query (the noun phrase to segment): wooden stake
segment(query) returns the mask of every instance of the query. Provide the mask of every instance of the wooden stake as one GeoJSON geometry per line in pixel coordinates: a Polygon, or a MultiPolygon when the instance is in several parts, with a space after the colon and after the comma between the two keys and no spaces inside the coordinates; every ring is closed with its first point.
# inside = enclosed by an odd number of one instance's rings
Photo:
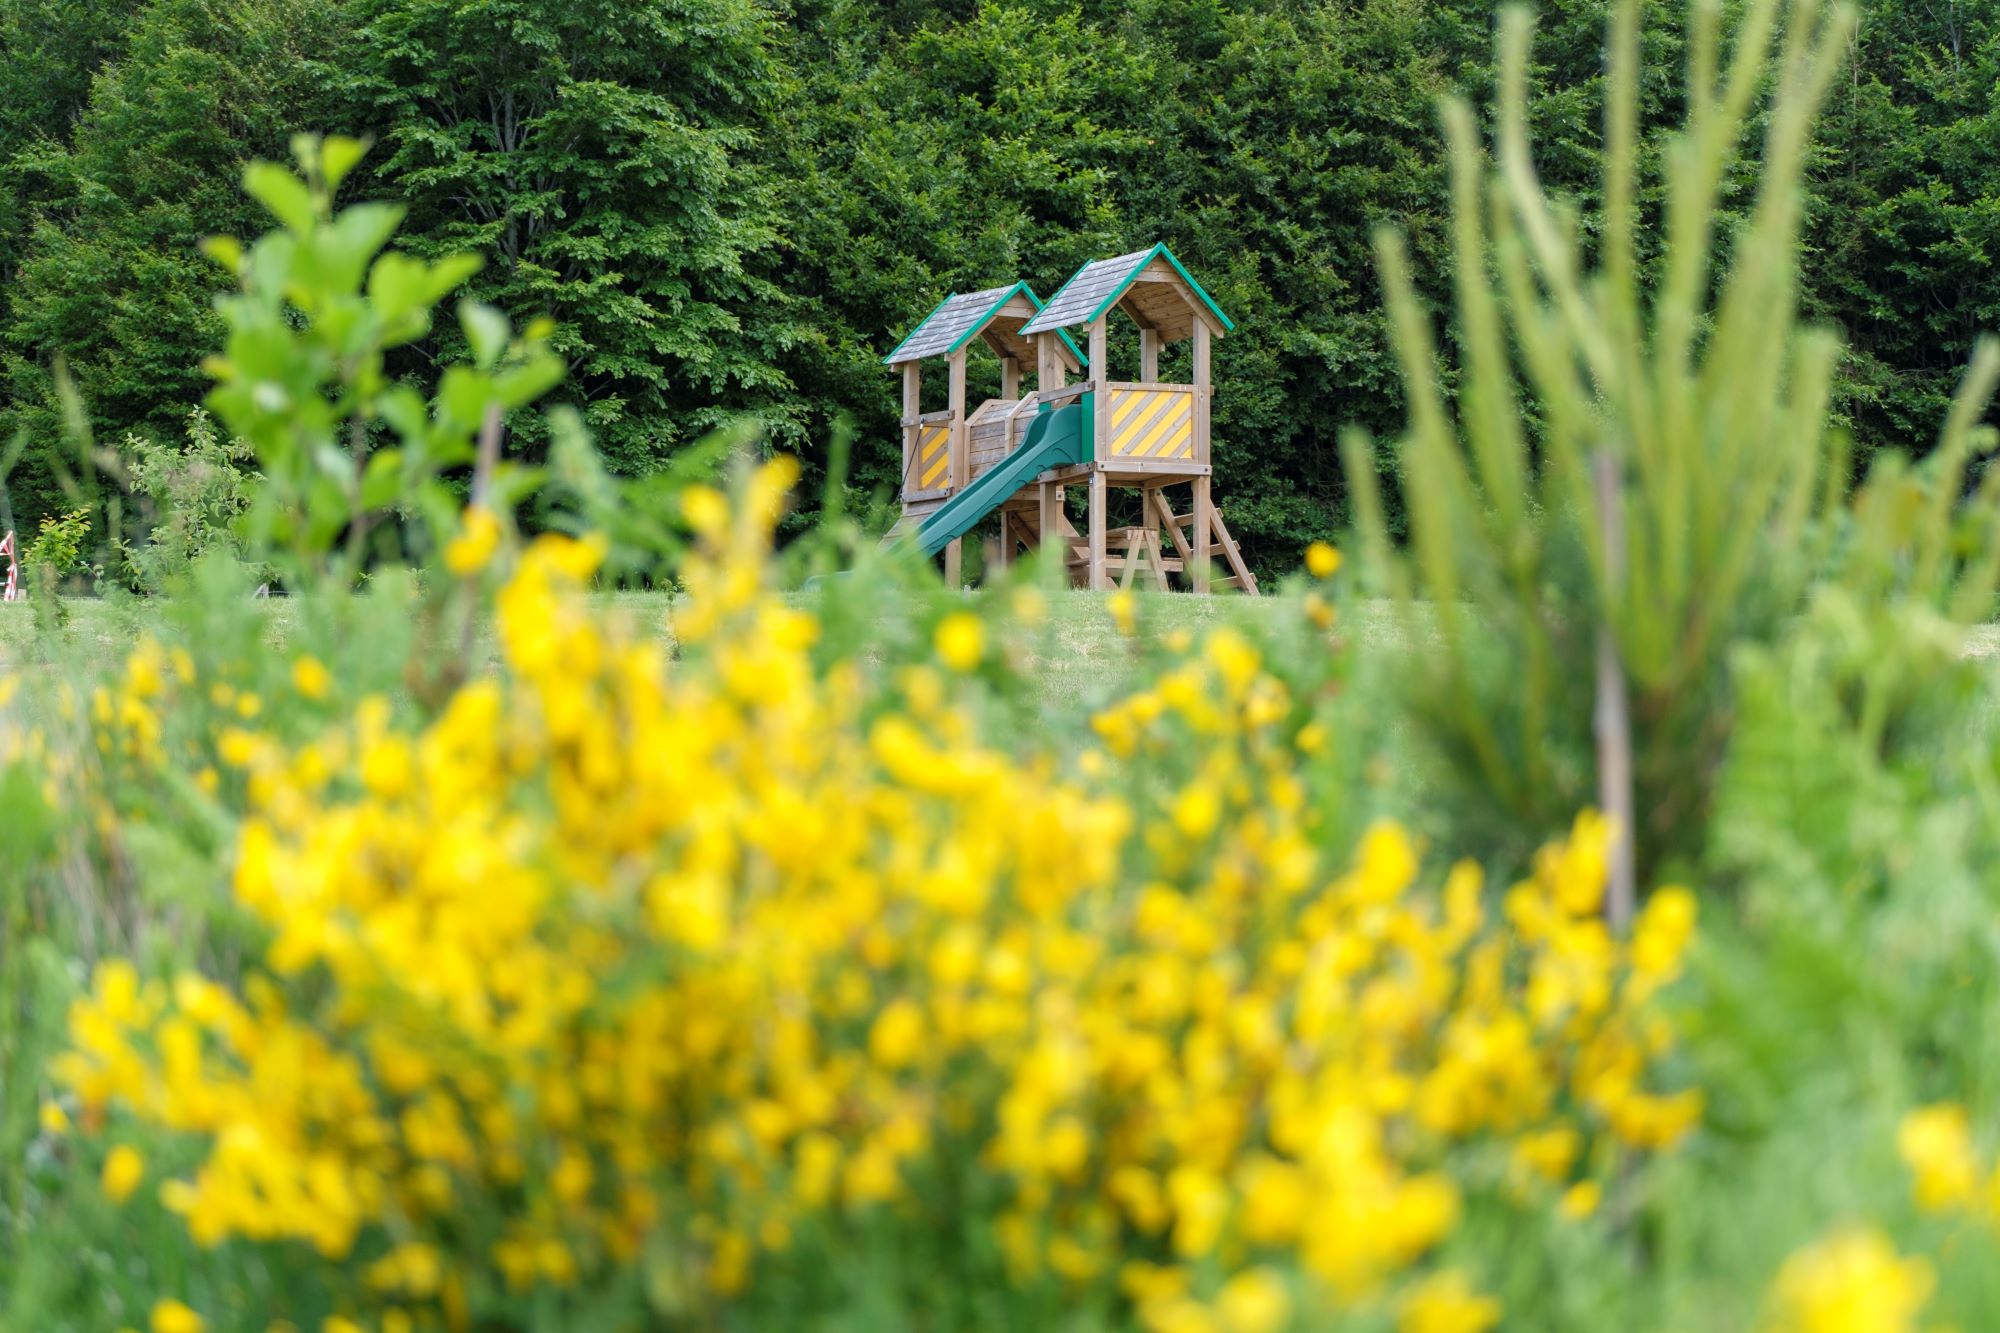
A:
{"type": "Polygon", "coordinates": [[[1611,622],[1611,600],[1624,581],[1625,535],[1617,464],[1609,452],[1600,450],[1592,457],[1596,504],[1604,548],[1604,596],[1596,638],[1596,695],[1593,720],[1597,752],[1600,806],[1614,825],[1604,911],[1614,934],[1628,932],[1636,912],[1636,835],[1631,728],[1627,687],[1611,622]]]}

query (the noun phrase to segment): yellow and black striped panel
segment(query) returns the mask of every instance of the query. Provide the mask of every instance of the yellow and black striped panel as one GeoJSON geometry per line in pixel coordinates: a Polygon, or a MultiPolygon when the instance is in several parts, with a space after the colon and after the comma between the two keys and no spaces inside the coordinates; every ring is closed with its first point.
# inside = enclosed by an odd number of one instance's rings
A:
{"type": "Polygon", "coordinates": [[[949,462],[950,423],[936,423],[919,428],[912,489],[919,492],[939,489],[950,485],[949,462]]]}
{"type": "Polygon", "coordinates": [[[1193,419],[1193,394],[1181,389],[1114,389],[1111,402],[1112,434],[1111,455],[1115,458],[1138,458],[1191,460],[1194,456],[1193,419]]]}

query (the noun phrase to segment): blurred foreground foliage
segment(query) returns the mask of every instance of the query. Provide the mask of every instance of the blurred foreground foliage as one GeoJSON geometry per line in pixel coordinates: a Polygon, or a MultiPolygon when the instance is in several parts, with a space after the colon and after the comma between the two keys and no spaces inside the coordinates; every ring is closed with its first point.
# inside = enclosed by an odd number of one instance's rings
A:
{"type": "MultiPolygon", "coordinates": [[[[1363,531],[1361,575],[1412,594],[1395,634],[1350,632],[1369,612],[1329,551],[1254,626],[1162,631],[1162,602],[1108,598],[1118,675],[1049,698],[1058,571],[1029,565],[974,600],[946,592],[909,556],[861,541],[834,477],[812,535],[772,553],[799,470],[724,432],[642,487],[609,476],[576,413],[549,411],[547,466],[509,458],[494,423],[532,410],[559,377],[553,334],[466,300],[454,312],[465,350],[424,398],[384,373],[473,266],[393,249],[394,210],[331,205],[360,144],[301,140],[298,173],[260,164],[245,182],[280,225],[254,244],[210,246],[235,281],[207,404],[255,469],[221,487],[172,485],[230,533],[143,603],[113,600],[129,651],[48,623],[0,696],[0,1328],[202,1330],[778,1328],[1570,1329],[1902,1330],[2000,1319],[1992,1212],[2000,711],[1992,669],[1963,650],[1992,593],[1992,495],[1959,503],[1990,358],[1979,359],[1928,466],[1879,465],[1852,504],[1832,484],[1826,337],[1794,328],[1795,164],[1844,15],[1774,1],[1748,6],[1722,74],[1697,50],[1689,134],[1660,152],[1683,210],[1723,171],[1746,87],[1777,71],[1761,204],[1707,306],[1713,236],[1696,227],[1683,301],[1645,308],[1617,280],[1621,166],[1607,180],[1607,277],[1583,278],[1567,214],[1520,169],[1518,109],[1526,24],[1504,21],[1498,177],[1486,182],[1466,112],[1446,113],[1460,156],[1461,424],[1424,393],[1430,362],[1389,244],[1385,266],[1417,411],[1400,462],[1419,505],[1406,569],[1380,521],[1363,531]],[[1645,823],[1620,831],[1589,811],[1588,688],[1552,683],[1603,626],[1645,701],[1701,738],[1640,730],[1645,823]],[[1601,917],[1606,861],[1627,832],[1681,880],[1655,886],[1628,937],[1601,917]],[[1597,450],[1619,463],[1628,563],[1608,561],[1583,473],[1597,450]],[[590,590],[635,576],[674,584],[665,642],[590,590]],[[250,593],[268,567],[294,591],[279,613],[250,593]],[[784,590],[839,564],[854,571],[805,596],[784,590]]],[[[1620,102],[1636,73],[1629,5],[1612,28],[1611,161],[1637,161],[1620,102]]]]}

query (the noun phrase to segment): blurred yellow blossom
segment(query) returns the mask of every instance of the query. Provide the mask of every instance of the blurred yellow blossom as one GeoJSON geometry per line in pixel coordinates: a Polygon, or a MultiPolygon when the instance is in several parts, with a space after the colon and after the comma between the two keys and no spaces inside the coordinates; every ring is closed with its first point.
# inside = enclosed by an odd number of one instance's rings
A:
{"type": "Polygon", "coordinates": [[[1919,1206],[1932,1212],[1962,1206],[1972,1201],[1979,1185],[1980,1166],[1973,1145],[1969,1122],[1964,1108],[1955,1104],[1938,1104],[1911,1112],[1903,1120],[1896,1135],[1898,1152],[1914,1176],[1914,1194],[1919,1206]]]}
{"type": "Polygon", "coordinates": [[[130,1197],[143,1180],[145,1172],[143,1159],[135,1149],[124,1143],[113,1147],[107,1156],[101,1172],[101,1186],[106,1196],[114,1203],[123,1203],[130,1197]]]}
{"type": "Polygon", "coordinates": [[[938,625],[934,638],[935,648],[941,661],[954,671],[967,672],[978,666],[984,654],[985,628],[979,617],[968,611],[959,611],[946,616],[938,625]]]}
{"type": "Polygon", "coordinates": [[[316,700],[325,698],[332,686],[331,672],[317,658],[307,655],[294,660],[291,673],[294,686],[301,695],[309,699],[316,700]]]}
{"type": "Polygon", "coordinates": [[[462,577],[471,575],[485,568],[498,550],[501,534],[499,519],[492,510],[482,505],[468,508],[463,515],[460,531],[445,545],[444,560],[449,571],[462,577]]]}
{"type": "Polygon", "coordinates": [[[1869,1229],[1839,1232],[1790,1255],[1780,1269],[1773,1288],[1770,1333],[1910,1333],[1934,1286],[1934,1276],[1925,1260],[1901,1257],[1885,1236],[1869,1229]]]}
{"type": "Polygon", "coordinates": [[[151,1310],[150,1321],[150,1333],[203,1333],[206,1324],[202,1317],[186,1305],[176,1299],[165,1299],[155,1304],[151,1310]]]}
{"type": "Polygon", "coordinates": [[[1314,541],[1305,550],[1305,564],[1308,571],[1315,579],[1327,579],[1338,571],[1342,563],[1341,553],[1331,545],[1323,541],[1314,541]]]}
{"type": "Polygon", "coordinates": [[[1498,1324],[1502,1312],[1498,1300],[1475,1292],[1461,1272],[1448,1269],[1433,1275],[1414,1287],[1403,1302],[1398,1325],[1399,1333],[1482,1333],[1498,1324]]]}

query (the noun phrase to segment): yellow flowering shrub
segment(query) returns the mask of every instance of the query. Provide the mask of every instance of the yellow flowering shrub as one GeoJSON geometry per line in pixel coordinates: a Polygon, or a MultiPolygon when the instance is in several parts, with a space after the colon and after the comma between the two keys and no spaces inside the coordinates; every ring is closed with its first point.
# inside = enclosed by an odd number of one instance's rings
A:
{"type": "MultiPolygon", "coordinates": [[[[1599,920],[1609,828],[1590,814],[1503,892],[1468,862],[1427,880],[1418,841],[1394,823],[1372,826],[1346,862],[1330,862],[1307,760],[1337,740],[1237,631],[1220,629],[1096,718],[1091,736],[1019,739],[986,734],[964,677],[990,650],[979,615],[958,610],[936,629],[936,661],[884,668],[824,652],[817,617],[769,588],[768,545],[794,470],[782,462],[759,470],[736,505],[697,490],[685,509],[702,542],[674,616],[677,652],[619,633],[583,597],[601,551],[591,542],[544,536],[522,552],[497,596],[500,668],[461,686],[430,722],[406,725],[377,697],[295,745],[238,720],[216,748],[246,798],[232,895],[268,932],[260,962],[239,985],[106,962],[75,1009],[58,1075],[94,1123],[140,1122],[188,1139],[198,1164],[156,1184],[196,1240],[308,1246],[335,1276],[340,1316],[384,1328],[497,1326],[535,1303],[619,1290],[669,1315],[757,1299],[761,1278],[807,1281],[880,1227],[946,1237],[1008,1288],[1098,1294],[1153,1328],[1276,1333],[1306,1310],[1370,1307],[1421,1331],[1490,1328],[1501,1310],[1460,1271],[1431,1269],[1475,1190],[1584,1215],[1621,1152],[1670,1147],[1696,1123],[1699,1095],[1657,1087],[1675,1036],[1654,998],[1678,974],[1695,922],[1689,893],[1662,889],[1627,942],[1599,920]]],[[[147,645],[100,719],[107,745],[145,762],[152,714],[195,683],[147,645]]],[[[135,1155],[105,1172],[113,1194],[154,1184],[135,1155]]],[[[317,699],[327,682],[308,666],[298,687],[317,699]]]]}

